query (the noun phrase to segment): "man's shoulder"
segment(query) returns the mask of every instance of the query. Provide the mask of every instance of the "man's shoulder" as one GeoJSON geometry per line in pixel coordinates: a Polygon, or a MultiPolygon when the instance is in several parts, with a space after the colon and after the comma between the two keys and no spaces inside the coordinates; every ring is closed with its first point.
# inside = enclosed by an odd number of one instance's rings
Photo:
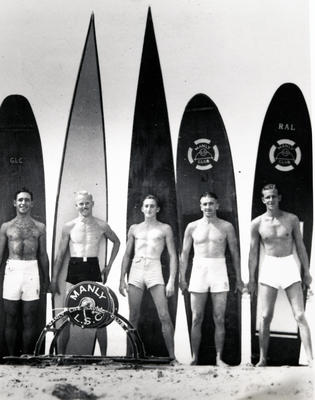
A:
{"type": "Polygon", "coordinates": [[[38,229],[42,231],[42,230],[46,230],[44,229],[46,228],[44,223],[33,218],[32,219],[32,220],[35,225],[38,229]]]}
{"type": "Polygon", "coordinates": [[[287,220],[291,222],[299,221],[299,220],[298,216],[293,213],[285,211],[282,211],[282,217],[287,220]]]}

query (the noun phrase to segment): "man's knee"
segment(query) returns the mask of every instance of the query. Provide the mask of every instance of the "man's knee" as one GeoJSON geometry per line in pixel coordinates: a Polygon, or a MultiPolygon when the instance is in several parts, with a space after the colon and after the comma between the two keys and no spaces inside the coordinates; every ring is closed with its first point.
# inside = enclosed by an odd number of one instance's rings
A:
{"type": "Polygon", "coordinates": [[[195,327],[201,326],[204,318],[204,312],[199,312],[199,311],[197,312],[193,312],[192,319],[192,325],[195,327]]]}
{"type": "Polygon", "coordinates": [[[225,322],[225,313],[214,313],[213,316],[214,321],[215,325],[219,325],[224,326],[225,322]]]}
{"type": "Polygon", "coordinates": [[[260,319],[261,320],[261,324],[264,326],[269,326],[271,323],[273,317],[273,313],[271,312],[262,312],[260,319]]]}

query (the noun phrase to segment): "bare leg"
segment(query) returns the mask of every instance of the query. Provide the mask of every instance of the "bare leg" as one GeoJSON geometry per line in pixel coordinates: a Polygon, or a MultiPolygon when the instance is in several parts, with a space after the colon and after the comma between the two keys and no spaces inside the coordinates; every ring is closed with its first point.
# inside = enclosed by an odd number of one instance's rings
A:
{"type": "Polygon", "coordinates": [[[200,344],[201,340],[201,333],[202,325],[204,317],[204,312],[205,306],[208,296],[208,292],[204,293],[200,293],[192,292],[190,296],[191,300],[192,317],[191,338],[192,352],[193,357],[191,365],[197,365],[198,361],[198,357],[200,344]]]}
{"type": "Polygon", "coordinates": [[[23,354],[33,354],[36,342],[38,338],[36,336],[36,324],[39,302],[37,299],[32,301],[23,301],[22,304],[23,326],[23,354]]]}
{"type": "Polygon", "coordinates": [[[216,357],[216,364],[219,366],[227,366],[222,360],[222,355],[225,337],[225,314],[227,298],[227,292],[220,292],[218,293],[211,293],[212,302],[213,306],[213,316],[215,327],[215,335],[216,357]]]}
{"type": "Polygon", "coordinates": [[[106,356],[107,348],[107,328],[105,327],[101,327],[103,328],[98,328],[96,332],[96,336],[98,340],[100,348],[101,354],[101,355],[106,356]]]}
{"type": "Polygon", "coordinates": [[[301,284],[300,282],[297,282],[286,288],[286,293],[290,302],[294,316],[297,322],[299,329],[301,338],[305,351],[309,365],[312,366],[313,358],[312,348],[311,337],[309,326],[305,317],[304,309],[303,294],[301,284]]]}
{"type": "Polygon", "coordinates": [[[18,318],[20,306],[20,301],[13,301],[4,299],[4,310],[6,315],[5,332],[5,337],[6,343],[8,350],[9,356],[14,356],[16,350],[17,328],[18,318]]]}
{"type": "Polygon", "coordinates": [[[259,362],[255,365],[258,367],[267,366],[267,355],[269,343],[270,331],[270,326],[273,316],[275,303],[277,296],[278,290],[270,286],[264,284],[260,284],[259,291],[261,298],[261,312],[259,330],[259,335],[260,357],[259,362]]]}
{"type": "Polygon", "coordinates": [[[175,359],[174,346],[174,328],[169,314],[167,300],[165,293],[165,285],[156,285],[150,288],[151,294],[157,310],[162,327],[162,332],[164,339],[170,358],[175,359]]]}
{"type": "MultiPolygon", "coordinates": [[[[133,327],[137,329],[140,316],[140,311],[143,294],[143,290],[129,283],[128,290],[129,314],[129,321],[133,326],[133,327]]],[[[129,341],[127,343],[127,356],[133,356],[131,347],[129,341]]]]}

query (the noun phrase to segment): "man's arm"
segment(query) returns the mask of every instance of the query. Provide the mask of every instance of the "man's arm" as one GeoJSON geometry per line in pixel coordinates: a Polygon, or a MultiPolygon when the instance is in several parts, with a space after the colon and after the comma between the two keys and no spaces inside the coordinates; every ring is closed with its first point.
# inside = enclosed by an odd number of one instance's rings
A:
{"type": "Polygon", "coordinates": [[[47,253],[46,242],[46,229],[44,224],[41,224],[40,230],[40,234],[38,244],[38,251],[39,265],[41,269],[43,276],[43,284],[41,288],[41,292],[45,294],[49,289],[50,284],[49,275],[49,261],[47,253]]]}
{"type": "Polygon", "coordinates": [[[244,286],[241,278],[240,261],[239,246],[238,248],[236,233],[235,235],[235,230],[232,224],[228,224],[227,229],[227,241],[232,260],[232,261],[236,276],[236,286],[235,290],[237,291],[238,290],[241,294],[244,286]]]}
{"type": "Polygon", "coordinates": [[[186,279],[186,273],[188,265],[189,256],[193,241],[192,236],[192,225],[188,224],[185,231],[184,235],[183,244],[182,250],[180,258],[179,279],[179,284],[182,291],[183,292],[187,290],[188,286],[186,279]]]}
{"type": "Polygon", "coordinates": [[[118,253],[120,246],[120,241],[118,237],[114,231],[112,230],[108,224],[106,224],[105,234],[105,238],[109,239],[113,244],[109,261],[108,261],[107,266],[105,261],[105,264],[104,269],[101,270],[102,277],[103,283],[106,283],[107,279],[108,276],[113,263],[118,253]]]}
{"type": "Polygon", "coordinates": [[[305,246],[300,229],[300,223],[298,217],[294,215],[293,220],[293,238],[295,243],[298,256],[302,265],[303,271],[303,285],[305,285],[308,289],[312,281],[312,278],[309,271],[309,261],[305,246]]]}
{"type": "Polygon", "coordinates": [[[7,223],[3,223],[1,226],[0,231],[0,265],[1,265],[3,258],[5,248],[7,244],[7,236],[6,232],[7,228],[7,223]]]}
{"type": "Polygon", "coordinates": [[[167,297],[171,297],[174,293],[174,289],[175,279],[177,271],[177,256],[175,248],[173,232],[172,233],[172,228],[168,225],[166,225],[165,231],[165,235],[166,245],[170,259],[170,270],[169,279],[166,286],[166,295],[167,297]]]}
{"type": "Polygon", "coordinates": [[[135,238],[134,233],[134,225],[133,225],[129,228],[126,246],[126,249],[122,260],[121,271],[120,283],[119,288],[119,292],[124,296],[126,296],[126,292],[128,292],[128,286],[125,279],[125,276],[130,263],[132,254],[134,249],[135,238]]]}
{"type": "Polygon", "coordinates": [[[257,219],[256,219],[252,221],[251,226],[250,241],[249,264],[249,279],[248,290],[250,294],[256,294],[257,296],[257,286],[255,278],[255,273],[258,263],[259,251],[260,237],[258,229],[259,224],[257,219]]]}
{"type": "Polygon", "coordinates": [[[60,294],[60,291],[58,281],[61,270],[62,270],[63,262],[66,252],[67,252],[70,239],[70,229],[68,225],[66,224],[63,228],[58,250],[56,258],[54,264],[53,272],[51,282],[51,290],[53,294],[58,293],[56,294],[60,294]]]}

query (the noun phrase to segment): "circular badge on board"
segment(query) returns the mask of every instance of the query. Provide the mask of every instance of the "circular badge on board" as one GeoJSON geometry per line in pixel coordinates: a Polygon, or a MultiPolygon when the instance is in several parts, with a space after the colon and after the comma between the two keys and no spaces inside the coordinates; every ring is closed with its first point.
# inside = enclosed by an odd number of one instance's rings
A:
{"type": "Polygon", "coordinates": [[[301,150],[299,146],[292,140],[288,139],[281,139],[276,142],[276,144],[272,145],[269,151],[269,159],[271,163],[276,169],[280,171],[287,172],[292,170],[296,168],[296,166],[300,163],[302,156],[301,150]]]}
{"type": "Polygon", "coordinates": [[[72,287],[67,295],[65,304],[70,311],[69,318],[74,324],[84,328],[94,328],[109,325],[113,320],[112,314],[118,313],[118,301],[114,292],[109,288],[99,283],[91,281],[85,281],[77,284],[72,287]]]}
{"type": "Polygon", "coordinates": [[[219,159],[219,151],[217,146],[212,144],[210,139],[203,138],[195,140],[193,146],[189,147],[188,151],[187,156],[189,163],[193,165],[196,169],[201,170],[207,170],[213,167],[219,159]]]}

